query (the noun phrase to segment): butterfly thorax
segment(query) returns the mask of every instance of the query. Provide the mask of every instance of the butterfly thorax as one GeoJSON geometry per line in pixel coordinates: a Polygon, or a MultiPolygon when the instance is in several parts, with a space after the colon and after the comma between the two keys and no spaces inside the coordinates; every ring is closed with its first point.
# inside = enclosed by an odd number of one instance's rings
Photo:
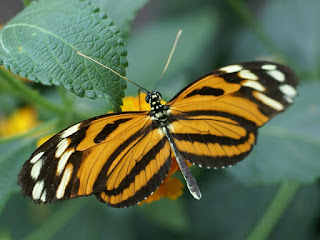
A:
{"type": "Polygon", "coordinates": [[[153,91],[149,93],[148,93],[145,100],[146,100],[146,102],[150,104],[151,110],[150,114],[153,119],[160,122],[161,125],[167,125],[168,111],[168,106],[166,105],[161,104],[162,95],[158,92],[153,91]]]}

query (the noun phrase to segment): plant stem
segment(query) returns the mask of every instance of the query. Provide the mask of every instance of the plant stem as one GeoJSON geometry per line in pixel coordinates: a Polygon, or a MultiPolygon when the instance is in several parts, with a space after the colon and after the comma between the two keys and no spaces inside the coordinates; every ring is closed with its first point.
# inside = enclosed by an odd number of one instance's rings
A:
{"type": "Polygon", "coordinates": [[[270,234],[280,219],[282,215],[286,209],[293,198],[299,187],[299,184],[295,183],[282,183],[267,210],[262,217],[255,227],[246,240],[255,240],[259,239],[260,240],[267,239],[270,234]]]}
{"type": "Polygon", "coordinates": [[[64,113],[63,109],[59,107],[47,100],[41,96],[40,96],[38,92],[26,86],[26,84],[24,83],[19,79],[11,74],[7,71],[2,68],[0,68],[0,81],[2,85],[2,82],[6,90],[24,100],[47,110],[55,113],[61,115],[64,113]]]}

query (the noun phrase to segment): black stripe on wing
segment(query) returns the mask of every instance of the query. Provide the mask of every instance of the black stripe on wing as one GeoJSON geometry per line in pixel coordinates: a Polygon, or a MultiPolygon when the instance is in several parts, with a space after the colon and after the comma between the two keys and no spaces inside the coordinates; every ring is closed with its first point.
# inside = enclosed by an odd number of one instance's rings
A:
{"type": "MultiPolygon", "coordinates": [[[[144,147],[139,145],[141,140],[144,144],[146,140],[146,135],[152,131],[155,135],[158,130],[155,123],[154,126],[150,125],[129,137],[120,147],[113,152],[107,160],[98,177],[94,186],[94,192],[100,191],[94,195],[101,201],[106,202],[110,206],[119,208],[122,207],[128,207],[136,204],[150,196],[159,186],[166,176],[170,168],[172,159],[169,145],[165,136],[164,136],[145,153],[137,160],[129,158],[125,161],[136,161],[134,166],[125,176],[121,181],[118,187],[116,187],[111,190],[105,188],[110,177],[113,177],[113,170],[108,174],[111,166],[114,161],[119,161],[118,156],[124,154],[123,158],[127,157],[135,151],[135,147],[144,147]],[[143,185],[139,185],[140,189],[136,189],[133,195],[116,203],[112,203],[104,199],[105,196],[111,197],[123,194],[125,190],[129,188],[131,184],[135,182],[136,177],[140,175],[148,166],[152,161],[156,161],[157,164],[161,164],[158,168],[157,172],[154,172],[151,178],[143,185]],[[130,150],[126,148],[138,139],[139,139],[130,150]]],[[[113,178],[112,182],[114,182],[113,178]]]]}
{"type": "MultiPolygon", "coordinates": [[[[224,168],[222,167],[233,165],[242,160],[250,153],[256,140],[256,137],[258,128],[255,123],[241,117],[224,112],[210,111],[192,111],[169,117],[170,123],[179,122],[179,120],[186,120],[190,121],[190,125],[185,126],[198,130],[199,133],[177,132],[175,131],[171,132],[174,139],[175,139],[178,149],[183,157],[190,162],[201,167],[210,168],[224,168]],[[211,123],[210,125],[215,126],[218,130],[219,126],[218,124],[222,119],[216,120],[214,118],[215,116],[228,118],[238,123],[235,126],[245,129],[246,134],[237,138],[233,138],[226,136],[219,136],[207,133],[201,129],[201,122],[205,121],[211,123]],[[204,154],[201,149],[197,149],[197,145],[207,146],[209,154],[204,154]],[[230,151],[226,151],[223,149],[232,147],[237,150],[230,154],[230,151]],[[216,152],[218,144],[219,153],[216,152]],[[196,120],[192,118],[196,116],[196,120]]],[[[232,131],[232,124],[230,123],[230,131],[232,131]]]]}

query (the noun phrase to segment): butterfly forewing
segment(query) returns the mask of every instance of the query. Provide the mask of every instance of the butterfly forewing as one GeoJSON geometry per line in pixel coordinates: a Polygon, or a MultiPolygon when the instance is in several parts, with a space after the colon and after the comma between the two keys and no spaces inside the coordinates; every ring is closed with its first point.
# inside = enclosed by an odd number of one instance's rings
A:
{"type": "Polygon", "coordinates": [[[174,97],[171,101],[167,103],[170,107],[170,118],[169,116],[170,127],[177,146],[183,157],[193,163],[199,166],[211,168],[217,168],[232,165],[246,157],[252,149],[253,145],[256,141],[257,129],[268,121],[276,114],[283,111],[292,103],[292,99],[296,94],[296,90],[297,80],[293,72],[288,68],[282,65],[269,62],[249,62],[229,66],[219,69],[203,77],[186,87],[174,97]]]}
{"type": "Polygon", "coordinates": [[[147,112],[125,112],[127,113],[105,115],[87,120],[81,123],[76,124],[57,134],[36,150],[24,165],[19,175],[19,182],[25,195],[29,196],[37,202],[51,202],[85,195],[96,194],[99,200],[106,202],[115,207],[122,207],[134,205],[148,196],[158,187],[165,177],[171,164],[170,148],[163,135],[151,120],[147,112]]]}

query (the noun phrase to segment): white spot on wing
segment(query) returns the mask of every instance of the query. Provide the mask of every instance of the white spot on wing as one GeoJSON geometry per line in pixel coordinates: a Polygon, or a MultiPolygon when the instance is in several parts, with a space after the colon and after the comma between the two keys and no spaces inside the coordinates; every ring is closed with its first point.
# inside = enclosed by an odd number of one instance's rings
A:
{"type": "Polygon", "coordinates": [[[282,71],[276,70],[271,70],[267,71],[267,72],[271,77],[280,82],[284,82],[285,81],[285,77],[284,73],[280,72],[282,71]]]}
{"type": "Polygon", "coordinates": [[[281,92],[290,97],[292,97],[296,96],[297,92],[293,87],[287,84],[283,84],[282,86],[281,84],[279,88],[281,92]]]}
{"type": "Polygon", "coordinates": [[[60,183],[56,192],[56,198],[59,199],[63,198],[65,191],[66,188],[70,180],[72,174],[73,168],[71,167],[67,167],[65,170],[60,183]]]}
{"type": "Polygon", "coordinates": [[[65,167],[66,164],[69,158],[74,151],[74,149],[70,149],[64,153],[61,157],[58,163],[57,170],[57,174],[60,176],[65,167]]]}
{"type": "Polygon", "coordinates": [[[43,161],[41,160],[39,161],[37,161],[33,166],[31,170],[31,177],[35,180],[37,180],[40,174],[40,173],[42,166],[43,161]]]}
{"type": "Polygon", "coordinates": [[[43,180],[38,182],[37,182],[33,188],[32,195],[33,199],[36,200],[40,199],[44,186],[44,182],[43,180]]]}
{"type": "Polygon", "coordinates": [[[274,70],[278,67],[276,65],[270,64],[264,64],[266,65],[262,65],[261,68],[261,69],[266,70],[274,70]]]}
{"type": "Polygon", "coordinates": [[[252,88],[253,89],[258,91],[263,92],[265,91],[265,87],[260,83],[256,81],[252,81],[248,80],[249,81],[246,81],[241,85],[252,88]]]}
{"type": "Polygon", "coordinates": [[[245,70],[247,69],[243,70],[242,70],[238,73],[239,77],[244,78],[242,79],[254,80],[258,80],[258,79],[257,75],[256,75],[249,70],[245,70]]]}
{"type": "Polygon", "coordinates": [[[227,73],[239,72],[238,71],[242,70],[243,67],[240,65],[232,65],[228,66],[225,67],[219,69],[227,73]]]}
{"type": "Polygon", "coordinates": [[[68,148],[70,140],[67,138],[62,140],[58,143],[57,147],[57,151],[56,149],[55,156],[56,158],[60,158],[61,156],[65,151],[68,148]]]}
{"type": "Polygon", "coordinates": [[[47,194],[46,190],[44,190],[41,196],[40,200],[43,202],[47,201],[46,200],[46,196],[47,194]]]}
{"type": "Polygon", "coordinates": [[[284,106],[282,104],[275,100],[267,96],[266,95],[259,92],[256,92],[255,97],[259,99],[260,101],[274,109],[280,111],[284,109],[284,106]]]}
{"type": "Polygon", "coordinates": [[[289,103],[293,103],[293,99],[286,95],[284,95],[284,99],[289,103]]]}
{"type": "Polygon", "coordinates": [[[60,137],[60,138],[64,138],[68,137],[79,130],[79,127],[81,123],[79,123],[75,125],[71,127],[70,127],[63,132],[62,133],[60,137]]]}
{"type": "Polygon", "coordinates": [[[39,153],[33,157],[30,161],[31,164],[33,164],[39,160],[45,152],[41,152],[39,153]]]}

